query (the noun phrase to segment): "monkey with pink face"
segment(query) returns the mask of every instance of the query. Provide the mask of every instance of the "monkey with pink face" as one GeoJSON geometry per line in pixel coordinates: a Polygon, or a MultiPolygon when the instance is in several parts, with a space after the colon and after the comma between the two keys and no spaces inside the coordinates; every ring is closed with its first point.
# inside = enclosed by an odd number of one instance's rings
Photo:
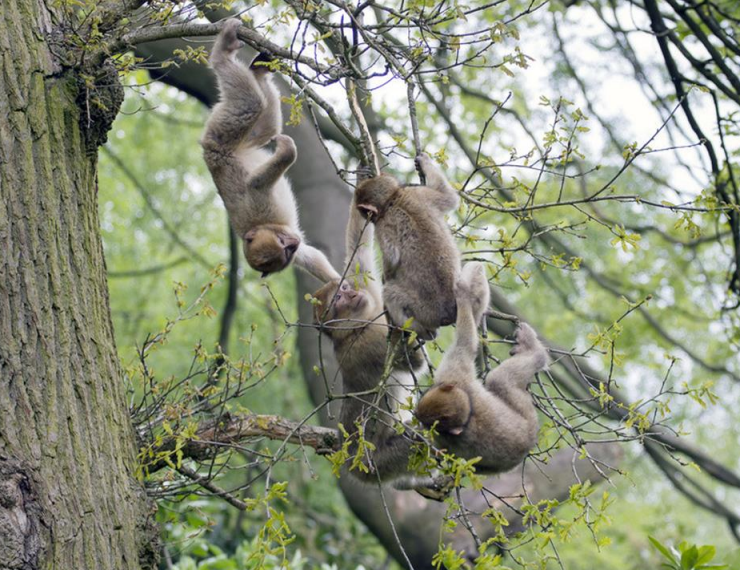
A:
{"type": "Polygon", "coordinates": [[[408,466],[413,447],[419,441],[409,432],[400,433],[396,430],[404,419],[402,407],[413,394],[414,375],[425,367],[424,355],[416,348],[409,346],[404,334],[398,329],[389,328],[383,305],[383,290],[375,268],[374,227],[366,223],[353,201],[346,234],[347,276],[327,283],[315,293],[314,320],[331,340],[342,378],[343,392],[340,421],[349,434],[351,454],[359,451],[357,440],[360,434],[376,448],[361,459],[364,467],[351,470],[350,474],[367,483],[390,483],[401,490],[432,484],[431,479],[418,477],[409,471],[408,466]]]}

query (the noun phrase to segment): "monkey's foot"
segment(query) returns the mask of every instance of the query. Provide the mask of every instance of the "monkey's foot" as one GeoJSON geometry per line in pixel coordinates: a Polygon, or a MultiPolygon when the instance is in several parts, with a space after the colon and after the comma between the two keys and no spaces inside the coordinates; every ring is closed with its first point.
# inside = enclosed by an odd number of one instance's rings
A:
{"type": "Polygon", "coordinates": [[[442,502],[451,492],[454,487],[454,477],[447,475],[441,475],[434,478],[432,482],[413,488],[417,493],[426,498],[440,502],[442,502]]]}
{"type": "Polygon", "coordinates": [[[535,331],[530,326],[525,323],[521,322],[516,332],[516,345],[511,349],[510,354],[513,355],[534,350],[535,350],[541,346],[535,331]]]}
{"type": "Polygon", "coordinates": [[[238,19],[230,19],[225,22],[218,39],[219,44],[218,47],[227,52],[231,53],[240,49],[246,44],[237,38],[237,32],[243,23],[238,19]]]}
{"type": "Polygon", "coordinates": [[[460,276],[456,285],[456,297],[458,304],[462,303],[466,303],[472,306],[474,315],[479,320],[485,310],[488,306],[490,295],[489,286],[485,271],[485,266],[480,262],[468,262],[463,267],[460,276]]]}
{"type": "Polygon", "coordinates": [[[294,140],[290,136],[283,134],[278,134],[273,137],[272,141],[274,141],[276,146],[275,155],[280,154],[284,155],[286,159],[295,160],[297,153],[297,149],[294,140]]]}

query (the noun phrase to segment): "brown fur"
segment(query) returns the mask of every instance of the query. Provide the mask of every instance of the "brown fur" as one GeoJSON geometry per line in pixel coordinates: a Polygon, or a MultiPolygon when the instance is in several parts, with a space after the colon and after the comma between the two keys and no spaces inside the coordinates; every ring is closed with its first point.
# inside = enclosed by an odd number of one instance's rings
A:
{"type": "MultiPolygon", "coordinates": [[[[364,459],[370,472],[350,471],[354,476],[371,483],[393,481],[398,488],[409,488],[420,482],[408,475],[408,462],[413,441],[410,435],[398,435],[393,427],[400,419],[399,407],[409,396],[414,383],[410,372],[419,370],[424,364],[423,357],[418,350],[412,350],[399,331],[394,331],[389,338],[387,322],[383,314],[382,291],[375,270],[372,226],[367,227],[363,235],[364,220],[353,206],[347,231],[348,277],[340,284],[339,279],[327,283],[314,295],[320,302],[314,307],[315,321],[323,326],[322,331],[331,339],[342,376],[344,397],[339,419],[352,438],[358,434],[358,424],[363,427],[365,439],[373,443],[377,448],[364,459]],[[389,350],[395,353],[389,373],[385,368],[389,350]]],[[[357,446],[351,445],[351,452],[357,453],[357,446]]]]}
{"type": "Polygon", "coordinates": [[[264,60],[259,54],[249,69],[236,58],[236,52],[244,45],[237,39],[240,20],[228,20],[218,37],[211,53],[210,63],[218,79],[221,97],[208,120],[201,144],[204,150],[204,158],[226,207],[232,227],[242,240],[246,258],[250,266],[266,275],[282,270],[294,260],[296,265],[319,278],[322,282],[339,277],[322,252],[305,243],[299,224],[295,200],[289,184],[284,174],[296,159],[296,148],[292,138],[281,133],[282,119],[279,94],[266,67],[253,65],[264,60]],[[264,148],[270,143],[274,143],[274,153],[264,148]]]}
{"type": "Polygon", "coordinates": [[[456,307],[454,290],[460,266],[460,257],[452,235],[444,219],[444,213],[458,206],[459,198],[442,173],[427,155],[420,155],[417,161],[427,180],[427,186],[401,186],[392,176],[382,175],[364,182],[357,187],[356,202],[363,215],[369,216],[375,225],[379,244],[383,257],[384,301],[392,323],[399,327],[412,318],[411,329],[424,339],[435,338],[438,327],[453,323],[456,315],[456,307]]]}
{"type": "Polygon", "coordinates": [[[497,473],[511,469],[520,463],[536,443],[538,428],[536,411],[527,387],[534,374],[546,368],[548,361],[547,351],[539,341],[533,329],[522,322],[517,332],[517,345],[512,351],[512,356],[490,373],[483,384],[478,381],[475,364],[478,342],[476,327],[488,303],[489,291],[482,264],[469,263],[464,267],[458,292],[458,315],[455,345],[447,351],[435,377],[435,385],[420,399],[415,415],[423,425],[430,427],[436,423],[438,434],[435,444],[467,459],[482,457],[476,468],[481,473],[497,473]]]}

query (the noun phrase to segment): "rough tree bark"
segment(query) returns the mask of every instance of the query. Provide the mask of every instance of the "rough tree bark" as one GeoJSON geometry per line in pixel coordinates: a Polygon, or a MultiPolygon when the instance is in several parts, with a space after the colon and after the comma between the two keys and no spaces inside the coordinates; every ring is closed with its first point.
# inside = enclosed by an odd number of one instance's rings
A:
{"type": "Polygon", "coordinates": [[[43,0],[3,0],[0,4],[0,569],[136,569],[156,566],[155,546],[148,525],[153,515],[140,483],[134,478],[136,442],[128,414],[110,317],[105,268],[97,215],[96,149],[123,97],[115,77],[107,83],[115,87],[95,94],[105,99],[104,113],[87,108],[81,81],[75,69],[63,68],[50,47],[54,16],[43,0]]]}

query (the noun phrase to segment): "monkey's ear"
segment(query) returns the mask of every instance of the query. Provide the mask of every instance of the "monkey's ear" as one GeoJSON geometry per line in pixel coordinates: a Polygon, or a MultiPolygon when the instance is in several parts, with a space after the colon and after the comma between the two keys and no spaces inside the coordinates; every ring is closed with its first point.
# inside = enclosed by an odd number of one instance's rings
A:
{"type": "Polygon", "coordinates": [[[454,385],[450,384],[444,384],[438,389],[443,392],[449,392],[453,390],[454,389],[454,385]]]}
{"type": "Polygon", "coordinates": [[[358,204],[357,209],[366,217],[377,216],[379,210],[375,206],[368,204],[358,204]]]}

